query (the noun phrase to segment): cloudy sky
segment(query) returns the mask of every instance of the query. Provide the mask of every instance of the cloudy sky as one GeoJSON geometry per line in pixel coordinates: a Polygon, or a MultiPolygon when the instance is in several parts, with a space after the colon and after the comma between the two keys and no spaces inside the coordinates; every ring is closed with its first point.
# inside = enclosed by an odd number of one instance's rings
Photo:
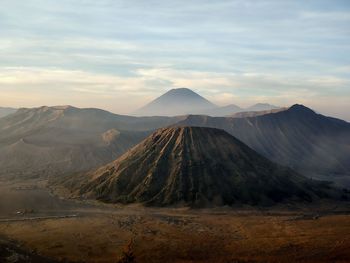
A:
{"type": "Polygon", "coordinates": [[[259,101],[284,106],[296,103],[302,103],[322,113],[350,120],[350,1],[322,0],[261,1],[255,0],[123,0],[0,0],[0,106],[27,107],[43,105],[74,105],[80,107],[99,107],[118,113],[129,113],[171,88],[184,87],[190,88],[220,105],[233,103],[244,107],[259,101]]]}

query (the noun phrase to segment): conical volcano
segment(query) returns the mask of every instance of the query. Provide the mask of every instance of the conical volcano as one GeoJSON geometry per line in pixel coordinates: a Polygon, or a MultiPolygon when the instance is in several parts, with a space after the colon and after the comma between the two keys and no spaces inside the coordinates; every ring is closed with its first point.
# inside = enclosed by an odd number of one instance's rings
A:
{"type": "Polygon", "coordinates": [[[217,106],[195,92],[189,89],[185,88],[179,88],[175,89],[172,89],[162,95],[149,103],[135,112],[136,115],[143,116],[171,116],[191,114],[198,113],[204,113],[209,110],[212,110],[217,107],[217,106]]]}
{"type": "Polygon", "coordinates": [[[263,157],[237,139],[222,130],[212,128],[192,127],[177,127],[160,129],[115,161],[91,173],[80,175],[73,185],[79,194],[96,198],[106,202],[119,202],[126,203],[137,202],[156,206],[179,205],[202,206],[242,204],[261,205],[269,205],[287,200],[300,201],[310,201],[319,197],[326,196],[326,186],[306,178],[289,169],[280,166],[263,157]]]}

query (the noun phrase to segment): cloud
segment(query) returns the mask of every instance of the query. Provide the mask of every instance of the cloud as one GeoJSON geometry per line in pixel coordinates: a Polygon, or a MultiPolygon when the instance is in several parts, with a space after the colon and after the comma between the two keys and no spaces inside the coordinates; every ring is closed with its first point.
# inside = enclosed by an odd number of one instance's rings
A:
{"type": "Polygon", "coordinates": [[[106,74],[87,72],[75,70],[28,68],[0,68],[0,84],[1,90],[0,105],[13,105],[17,107],[47,105],[69,104],[84,107],[98,107],[108,109],[115,112],[126,113],[132,108],[138,107],[151,95],[147,91],[146,86],[148,79],[121,77],[106,74]]]}
{"type": "MultiPolygon", "coordinates": [[[[230,103],[247,104],[264,101],[279,105],[289,104],[301,100],[307,104],[319,100],[326,105],[325,97],[335,98],[327,106],[336,108],[336,104],[343,98],[349,98],[350,62],[349,52],[350,32],[350,5],[345,1],[276,1],[233,0],[213,1],[208,0],[178,1],[133,1],[105,0],[101,1],[39,0],[27,1],[3,0],[0,12],[0,103],[7,106],[36,105],[54,103],[100,106],[118,112],[131,111],[171,88],[178,87],[191,88],[219,104],[230,103]]],[[[344,107],[338,110],[346,111],[344,107]]]]}
{"type": "Polygon", "coordinates": [[[265,74],[253,72],[233,73],[225,73],[178,70],[167,68],[137,69],[132,76],[121,76],[103,73],[99,73],[76,70],[48,69],[17,67],[9,67],[0,69],[0,85],[4,96],[0,99],[0,103],[6,103],[6,96],[14,98],[13,94],[17,94],[26,99],[30,97],[32,104],[37,97],[36,105],[49,102],[53,104],[74,104],[78,106],[102,106],[116,112],[127,113],[141,106],[148,101],[162,94],[171,88],[187,87],[196,91],[216,103],[222,105],[234,103],[243,106],[259,102],[268,102],[283,106],[287,106],[298,102],[302,102],[308,105],[312,104],[319,97],[321,98],[334,93],[337,88],[337,93],[342,92],[349,97],[349,90],[341,91],[350,85],[349,80],[330,76],[325,76],[318,78],[314,76],[288,76],[273,74],[265,74]],[[112,104],[113,100],[119,103],[112,104]]]}

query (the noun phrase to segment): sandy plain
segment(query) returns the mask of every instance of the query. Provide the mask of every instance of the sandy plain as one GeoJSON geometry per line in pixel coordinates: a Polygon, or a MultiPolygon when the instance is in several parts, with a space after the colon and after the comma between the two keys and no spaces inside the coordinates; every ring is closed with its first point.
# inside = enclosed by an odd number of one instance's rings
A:
{"type": "Polygon", "coordinates": [[[53,195],[46,187],[46,181],[29,180],[25,181],[0,182],[0,262],[10,262],[16,259],[20,262],[117,262],[129,243],[136,262],[350,262],[350,205],[346,203],[339,205],[330,204],[293,208],[284,206],[271,209],[254,209],[249,207],[201,209],[175,208],[148,208],[137,205],[126,206],[116,205],[109,205],[87,200],[71,200],[53,195]]]}

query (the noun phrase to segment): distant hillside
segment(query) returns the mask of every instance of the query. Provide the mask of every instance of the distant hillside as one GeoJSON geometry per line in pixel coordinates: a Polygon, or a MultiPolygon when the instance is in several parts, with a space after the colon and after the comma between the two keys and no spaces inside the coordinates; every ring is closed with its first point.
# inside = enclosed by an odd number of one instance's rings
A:
{"type": "Polygon", "coordinates": [[[81,109],[69,106],[45,107],[26,109],[20,109],[15,113],[0,119],[0,176],[16,177],[41,176],[54,175],[86,170],[102,165],[111,161],[139,142],[155,129],[169,125],[179,121],[182,117],[171,118],[167,117],[150,117],[140,118],[118,115],[98,109],[81,109]]]}
{"type": "Polygon", "coordinates": [[[5,107],[0,107],[0,118],[4,117],[15,112],[16,112],[17,109],[13,108],[5,107]]]}
{"type": "Polygon", "coordinates": [[[232,114],[237,113],[243,111],[243,109],[236,105],[232,104],[229,105],[220,107],[213,108],[205,111],[203,111],[203,114],[211,116],[225,116],[229,114],[232,114]]]}
{"type": "Polygon", "coordinates": [[[223,129],[233,135],[264,156],[280,164],[288,166],[310,177],[316,177],[338,182],[341,185],[346,185],[350,188],[350,124],[341,120],[323,116],[302,105],[294,105],[287,110],[255,117],[238,118],[226,117],[213,117],[192,115],[177,124],[181,126],[197,126],[218,128],[223,129]]]}
{"type": "Polygon", "coordinates": [[[240,204],[269,205],[286,201],[310,201],[323,197],[328,197],[330,191],[327,185],[307,179],[290,169],[276,165],[260,155],[229,134],[221,130],[209,128],[188,127],[174,128],[160,129],[112,163],[90,173],[64,178],[64,185],[73,190],[76,194],[93,197],[106,202],[120,202],[125,203],[138,202],[150,205],[162,206],[173,205],[208,206],[240,204]]]}
{"type": "Polygon", "coordinates": [[[245,109],[245,111],[265,111],[277,109],[282,108],[277,106],[276,106],[266,103],[259,103],[255,104],[245,109]]]}

